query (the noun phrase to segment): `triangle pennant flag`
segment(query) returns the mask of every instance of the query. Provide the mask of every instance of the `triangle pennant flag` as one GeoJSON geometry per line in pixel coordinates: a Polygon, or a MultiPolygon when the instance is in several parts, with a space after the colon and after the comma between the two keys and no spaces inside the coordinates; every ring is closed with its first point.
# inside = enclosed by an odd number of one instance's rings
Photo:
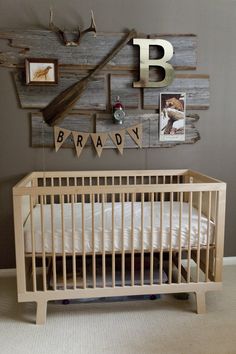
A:
{"type": "Polygon", "coordinates": [[[135,143],[141,148],[142,146],[142,124],[138,124],[136,125],[126,129],[128,133],[135,143]]]}
{"type": "Polygon", "coordinates": [[[99,157],[100,157],[106,141],[108,136],[108,134],[106,133],[92,133],[90,134],[95,148],[99,157]]]}
{"type": "Polygon", "coordinates": [[[123,151],[125,140],[125,129],[123,129],[118,131],[109,133],[110,136],[114,144],[117,148],[119,151],[121,155],[123,155],[123,151]]]}
{"type": "Polygon", "coordinates": [[[79,157],[83,149],[86,144],[87,141],[90,134],[89,133],[79,132],[72,131],[72,132],[74,143],[76,149],[77,157],[79,157]]]}
{"type": "Polygon", "coordinates": [[[54,129],[54,136],[55,148],[56,152],[58,151],[64,142],[71,133],[71,131],[66,129],[55,126],[54,129]]]}

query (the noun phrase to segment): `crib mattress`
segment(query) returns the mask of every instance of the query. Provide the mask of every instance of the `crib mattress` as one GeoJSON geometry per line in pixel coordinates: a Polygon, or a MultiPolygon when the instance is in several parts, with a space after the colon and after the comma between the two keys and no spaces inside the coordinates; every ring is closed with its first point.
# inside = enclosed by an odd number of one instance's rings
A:
{"type": "MultiPolygon", "coordinates": [[[[94,224],[92,218],[92,205],[88,203],[84,203],[84,241],[86,253],[94,252],[102,252],[103,246],[106,252],[117,251],[122,251],[124,246],[125,251],[131,251],[133,242],[135,251],[140,251],[142,247],[142,238],[144,250],[150,250],[152,245],[154,249],[159,249],[161,244],[164,249],[169,248],[171,243],[173,248],[179,248],[179,236],[181,233],[181,247],[189,247],[189,203],[183,203],[181,225],[179,220],[180,208],[179,202],[173,202],[172,227],[172,233],[170,229],[170,202],[164,202],[163,207],[162,228],[160,221],[160,202],[154,202],[153,209],[153,228],[151,225],[151,203],[145,201],[143,211],[143,231],[141,225],[141,203],[137,202],[133,203],[133,232],[132,229],[132,202],[124,202],[124,224],[122,228],[122,203],[114,203],[114,231],[112,228],[112,203],[104,203],[104,232],[102,226],[102,203],[94,203],[94,224]]],[[[51,252],[54,250],[57,253],[63,253],[63,242],[66,253],[78,252],[82,252],[82,203],[74,203],[74,232],[73,234],[72,215],[72,205],[66,202],[63,206],[64,220],[62,224],[62,208],[61,204],[43,205],[43,228],[41,224],[41,209],[40,205],[36,205],[33,210],[33,234],[30,215],[25,222],[24,229],[25,252],[32,253],[32,233],[36,252],[41,254],[44,243],[44,252],[51,252]],[[64,230],[64,242],[62,235],[63,228],[64,230]]],[[[205,245],[213,242],[214,228],[214,222],[208,223],[208,219],[201,214],[200,231],[199,233],[198,211],[194,208],[192,209],[190,241],[191,247],[197,247],[199,242],[201,246],[205,245]]]]}

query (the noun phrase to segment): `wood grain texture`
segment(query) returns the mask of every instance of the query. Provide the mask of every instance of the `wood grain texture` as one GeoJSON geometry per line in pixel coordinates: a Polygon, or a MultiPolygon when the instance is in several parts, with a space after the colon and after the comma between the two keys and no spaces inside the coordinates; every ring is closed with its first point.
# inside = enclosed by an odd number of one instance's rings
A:
{"type": "Polygon", "coordinates": [[[94,69],[89,72],[89,74],[68,87],[53,99],[46,107],[41,110],[45,121],[51,126],[57,124],[62,121],[80,99],[87,87],[90,82],[111,60],[125,47],[128,42],[134,38],[137,34],[135,30],[131,30],[129,33],[124,35],[115,48],[111,51],[109,53],[94,69]]]}
{"type": "MultiPolygon", "coordinates": [[[[87,33],[83,38],[79,46],[75,47],[67,47],[62,45],[56,33],[46,30],[34,29],[36,30],[2,30],[0,33],[0,66],[8,67],[23,66],[25,57],[52,58],[58,58],[60,65],[75,65],[79,67],[90,69],[103,60],[106,56],[117,44],[124,35],[124,33],[99,33],[95,36],[91,33],[87,33]]],[[[196,55],[197,41],[195,35],[152,35],[152,37],[165,39],[171,42],[174,47],[175,54],[170,62],[176,69],[184,70],[196,68],[196,55]]],[[[130,69],[136,69],[139,65],[139,50],[138,46],[126,45],[124,49],[111,61],[107,67],[111,70],[119,70],[123,68],[130,69]]],[[[158,48],[151,48],[151,57],[160,55],[158,48]]],[[[138,34],[137,37],[147,38],[149,35],[138,34]]]]}
{"type": "Polygon", "coordinates": [[[143,109],[155,109],[159,108],[159,94],[162,92],[186,92],[186,105],[187,109],[191,110],[196,109],[194,110],[208,109],[210,96],[209,89],[209,76],[205,75],[183,75],[178,75],[170,85],[164,89],[162,88],[154,88],[156,89],[149,88],[143,89],[143,109]]]}
{"type": "MultiPolygon", "coordinates": [[[[64,74],[60,77],[58,85],[50,86],[29,86],[24,83],[24,73],[20,71],[14,75],[16,87],[20,102],[22,108],[43,108],[50,102],[60,93],[68,87],[82,78],[83,76],[82,74],[74,73],[70,73],[64,74]]],[[[99,76],[94,78],[91,82],[89,82],[87,87],[77,102],[74,107],[75,109],[88,110],[102,110],[106,109],[106,99],[105,80],[103,76],[99,76]]]]}
{"type": "MultiPolygon", "coordinates": [[[[159,142],[159,114],[146,113],[136,113],[134,114],[130,114],[126,116],[124,124],[121,126],[113,123],[111,115],[107,114],[96,114],[96,132],[105,132],[118,131],[121,129],[129,127],[133,125],[141,123],[142,125],[143,136],[142,145],[143,148],[156,147],[173,147],[177,145],[184,144],[192,144],[200,140],[200,134],[195,126],[195,122],[199,121],[199,115],[195,114],[187,113],[185,130],[186,140],[183,142],[159,142]]],[[[125,136],[125,143],[124,148],[137,148],[137,145],[133,141],[127,133],[125,136]]],[[[115,146],[111,140],[107,140],[105,148],[115,148],[115,146]]]]}
{"type": "Polygon", "coordinates": [[[139,108],[140,106],[140,99],[141,93],[140,95],[140,90],[136,88],[133,88],[133,81],[137,81],[137,77],[138,75],[134,73],[135,74],[125,75],[119,75],[111,74],[110,77],[110,102],[114,104],[116,96],[119,96],[123,105],[124,105],[125,109],[134,108],[139,108]]]}
{"type": "MultiPolygon", "coordinates": [[[[54,134],[53,127],[48,126],[44,121],[41,113],[31,113],[31,147],[54,147],[54,134]]],[[[93,132],[94,126],[94,120],[93,116],[89,115],[70,114],[65,119],[60,125],[60,127],[73,131],[82,132],[93,132]]],[[[75,148],[74,145],[72,133],[68,138],[65,143],[63,143],[62,147],[68,147],[75,148]]],[[[89,137],[86,145],[91,145],[91,140],[89,137]]]]}

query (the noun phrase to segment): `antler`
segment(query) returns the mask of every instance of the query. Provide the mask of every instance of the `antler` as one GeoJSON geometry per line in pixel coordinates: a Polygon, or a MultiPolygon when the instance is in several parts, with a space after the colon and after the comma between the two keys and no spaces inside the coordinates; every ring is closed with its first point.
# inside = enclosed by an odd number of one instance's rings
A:
{"type": "Polygon", "coordinates": [[[67,45],[67,39],[66,39],[64,31],[62,30],[58,27],[54,25],[53,20],[53,10],[51,6],[50,11],[50,15],[49,28],[54,32],[58,33],[59,36],[61,40],[64,44],[65,45],[67,45]]]}
{"type": "Polygon", "coordinates": [[[95,23],[94,14],[92,10],[91,11],[91,22],[90,27],[89,27],[83,31],[81,33],[80,37],[83,37],[81,36],[88,32],[92,32],[96,33],[97,31],[96,25],[95,23]]]}
{"type": "Polygon", "coordinates": [[[78,33],[76,39],[71,41],[66,38],[66,36],[65,32],[55,25],[54,26],[53,19],[53,10],[51,6],[50,11],[50,19],[49,26],[52,31],[58,33],[59,36],[64,45],[69,46],[78,46],[83,35],[88,32],[92,32],[96,33],[97,31],[94,16],[92,9],[91,11],[91,22],[90,27],[89,27],[81,32],[79,28],[78,29],[78,33]]]}

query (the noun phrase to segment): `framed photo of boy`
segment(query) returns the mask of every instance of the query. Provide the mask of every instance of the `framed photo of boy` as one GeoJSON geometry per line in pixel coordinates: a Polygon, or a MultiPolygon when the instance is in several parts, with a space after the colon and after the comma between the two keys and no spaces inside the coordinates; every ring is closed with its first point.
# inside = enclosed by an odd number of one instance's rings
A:
{"type": "Polygon", "coordinates": [[[185,141],[185,127],[186,105],[186,94],[181,92],[174,93],[169,92],[165,93],[160,93],[160,128],[159,141],[185,141]]]}
{"type": "Polygon", "coordinates": [[[27,58],[25,60],[26,83],[28,85],[54,85],[58,83],[58,59],[27,58]]]}

